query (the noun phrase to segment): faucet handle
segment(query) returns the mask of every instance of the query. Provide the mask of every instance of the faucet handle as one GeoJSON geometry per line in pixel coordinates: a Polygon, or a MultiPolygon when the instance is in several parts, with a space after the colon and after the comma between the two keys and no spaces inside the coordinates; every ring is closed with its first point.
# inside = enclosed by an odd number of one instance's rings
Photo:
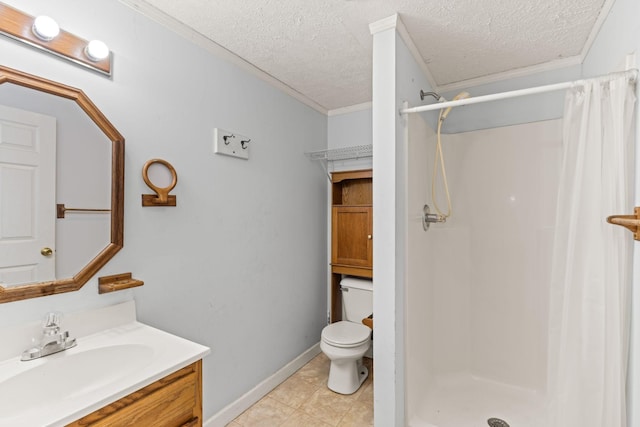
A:
{"type": "Polygon", "coordinates": [[[58,312],[50,312],[45,315],[45,317],[43,321],[43,328],[46,330],[54,330],[59,329],[61,318],[62,320],[62,313],[58,312]]]}

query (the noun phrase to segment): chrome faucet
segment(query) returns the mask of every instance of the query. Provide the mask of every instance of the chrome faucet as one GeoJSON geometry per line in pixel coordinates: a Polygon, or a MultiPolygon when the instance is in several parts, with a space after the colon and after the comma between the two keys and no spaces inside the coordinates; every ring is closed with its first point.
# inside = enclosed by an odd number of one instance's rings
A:
{"type": "Polygon", "coordinates": [[[76,338],[69,338],[69,331],[61,332],[60,325],[60,313],[51,312],[47,314],[43,323],[43,329],[40,341],[37,345],[24,351],[21,357],[21,361],[27,361],[39,358],[62,351],[76,346],[76,338]]]}

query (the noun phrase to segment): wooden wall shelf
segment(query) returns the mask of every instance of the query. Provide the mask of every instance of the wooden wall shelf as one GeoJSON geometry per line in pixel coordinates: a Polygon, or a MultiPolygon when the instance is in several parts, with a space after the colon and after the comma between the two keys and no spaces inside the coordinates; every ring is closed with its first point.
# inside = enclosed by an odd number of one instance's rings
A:
{"type": "Polygon", "coordinates": [[[115,275],[100,277],[99,280],[99,294],[108,293],[118,291],[135,287],[141,286],[145,283],[143,281],[132,278],[132,273],[124,273],[115,275]]]}

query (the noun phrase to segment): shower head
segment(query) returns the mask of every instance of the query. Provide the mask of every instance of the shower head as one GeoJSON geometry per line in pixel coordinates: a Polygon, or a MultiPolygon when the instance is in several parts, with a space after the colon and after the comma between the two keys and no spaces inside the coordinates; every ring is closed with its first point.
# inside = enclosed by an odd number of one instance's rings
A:
{"type": "MultiPolygon", "coordinates": [[[[469,92],[463,91],[456,95],[452,100],[453,101],[469,98],[470,96],[469,92]]],[[[446,118],[453,107],[449,107],[443,112],[441,112],[440,117],[440,121],[444,121],[445,117],[446,118]]]]}
{"type": "Polygon", "coordinates": [[[420,97],[422,101],[427,96],[431,96],[435,98],[438,102],[446,100],[443,97],[435,92],[425,92],[422,90],[420,90],[420,97]]]}

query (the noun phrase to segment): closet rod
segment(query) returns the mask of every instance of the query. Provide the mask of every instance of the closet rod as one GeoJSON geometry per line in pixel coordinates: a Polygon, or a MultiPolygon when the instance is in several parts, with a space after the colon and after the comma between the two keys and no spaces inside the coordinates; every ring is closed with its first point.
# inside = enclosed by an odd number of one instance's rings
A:
{"type": "Polygon", "coordinates": [[[562,90],[582,86],[591,81],[601,81],[623,76],[631,78],[632,81],[636,81],[638,77],[638,69],[632,69],[621,72],[613,73],[598,77],[567,82],[547,85],[523,89],[486,95],[476,97],[472,97],[458,100],[441,102],[433,104],[401,109],[399,114],[407,114],[441,109],[479,103],[530,95],[562,90]]]}

